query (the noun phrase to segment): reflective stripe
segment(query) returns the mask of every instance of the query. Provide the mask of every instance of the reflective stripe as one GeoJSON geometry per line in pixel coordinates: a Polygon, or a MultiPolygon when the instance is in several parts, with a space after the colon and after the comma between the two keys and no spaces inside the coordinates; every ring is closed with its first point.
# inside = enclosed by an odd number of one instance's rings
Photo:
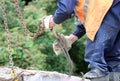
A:
{"type": "Polygon", "coordinates": [[[89,0],[76,0],[78,1],[77,4],[76,8],[75,9],[76,14],[78,18],[79,20],[80,18],[80,21],[84,24],[86,19],[88,6],[89,2],[89,0]]]}
{"type": "Polygon", "coordinates": [[[84,9],[84,19],[83,24],[84,24],[86,20],[87,12],[89,1],[90,0],[85,0],[84,9]]]}

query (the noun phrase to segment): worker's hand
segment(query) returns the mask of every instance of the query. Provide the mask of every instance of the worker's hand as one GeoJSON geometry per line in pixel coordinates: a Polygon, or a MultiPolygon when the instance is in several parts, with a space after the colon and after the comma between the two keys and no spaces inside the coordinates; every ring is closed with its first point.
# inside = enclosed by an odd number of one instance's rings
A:
{"type": "Polygon", "coordinates": [[[45,28],[48,29],[52,29],[54,27],[55,23],[53,20],[53,16],[52,15],[48,15],[50,16],[47,16],[42,19],[42,23],[45,28]]]}
{"type": "MultiPolygon", "coordinates": [[[[72,45],[78,38],[76,36],[72,35],[68,36],[64,36],[63,34],[59,34],[59,37],[63,44],[64,45],[66,46],[68,52],[72,46],[72,45]]],[[[59,41],[55,40],[57,41],[54,41],[53,45],[53,49],[56,55],[60,55],[62,52],[61,45],[60,47],[59,41]]]]}

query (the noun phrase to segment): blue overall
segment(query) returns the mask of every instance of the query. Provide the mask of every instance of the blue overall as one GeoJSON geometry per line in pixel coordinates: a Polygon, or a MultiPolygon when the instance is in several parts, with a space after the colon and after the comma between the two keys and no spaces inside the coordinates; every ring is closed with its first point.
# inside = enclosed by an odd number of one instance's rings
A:
{"type": "Polygon", "coordinates": [[[85,61],[88,62],[89,62],[89,64],[88,68],[91,69],[97,68],[106,74],[108,74],[110,72],[120,72],[120,0],[118,3],[117,1],[119,0],[114,0],[114,2],[112,6],[104,18],[103,22],[102,22],[101,26],[96,35],[94,42],[90,41],[88,38],[86,47],[85,52],[85,61]]]}
{"type": "MultiPolygon", "coordinates": [[[[114,0],[114,1],[111,7],[105,16],[102,22],[101,26],[96,35],[94,41],[92,41],[89,39],[87,39],[87,42],[85,52],[85,61],[90,63],[89,64],[88,68],[90,69],[92,69],[96,68],[100,70],[106,74],[108,74],[110,72],[120,72],[120,0],[114,0]]],[[[74,12],[74,9],[76,5],[77,0],[59,0],[58,3],[58,8],[55,13],[54,16],[54,22],[58,24],[63,22],[65,20],[71,18],[71,16],[74,12]]],[[[74,32],[72,33],[75,35],[79,38],[81,38],[85,33],[85,29],[82,24],[78,24],[74,32]]]]}

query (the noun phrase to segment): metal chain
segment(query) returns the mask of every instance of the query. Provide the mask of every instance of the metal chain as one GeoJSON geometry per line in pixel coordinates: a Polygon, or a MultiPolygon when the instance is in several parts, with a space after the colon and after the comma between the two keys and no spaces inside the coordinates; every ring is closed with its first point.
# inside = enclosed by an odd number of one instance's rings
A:
{"type": "Polygon", "coordinates": [[[33,37],[33,39],[38,37],[41,36],[41,35],[44,31],[44,27],[41,27],[41,21],[39,22],[38,29],[36,33],[33,33],[29,31],[24,23],[21,11],[19,5],[18,0],[14,0],[14,3],[16,7],[17,14],[21,24],[21,26],[23,30],[26,35],[31,35],[29,36],[33,37]]]}
{"type": "Polygon", "coordinates": [[[4,23],[6,32],[7,39],[7,43],[9,50],[9,54],[10,64],[12,68],[13,71],[14,69],[14,64],[12,56],[12,49],[13,51],[12,46],[10,39],[10,32],[8,26],[6,15],[5,8],[5,4],[4,0],[0,3],[3,3],[1,4],[2,6],[2,10],[4,23]]]}
{"type": "MultiPolygon", "coordinates": [[[[16,8],[17,13],[20,21],[21,22],[21,26],[27,36],[28,35],[34,36],[32,37],[35,38],[41,35],[44,31],[44,26],[42,26],[42,21],[40,21],[38,27],[38,31],[35,33],[31,33],[27,28],[24,23],[23,19],[20,8],[18,2],[18,0],[14,0],[14,1],[16,8]]],[[[70,57],[68,53],[67,49],[62,49],[64,52],[70,67],[69,70],[69,76],[73,75],[72,74],[73,69],[73,65],[70,57]]],[[[63,48],[61,45],[61,44],[64,45],[60,42],[62,41],[59,41],[60,43],[61,48],[63,48]]]]}
{"type": "MultiPolygon", "coordinates": [[[[45,28],[42,26],[42,21],[39,22],[38,29],[36,33],[33,33],[28,30],[24,23],[20,8],[18,2],[18,0],[14,0],[14,1],[16,8],[17,13],[21,24],[21,26],[23,30],[26,35],[29,35],[33,37],[33,39],[38,37],[41,36],[41,35],[44,31],[45,28]]],[[[12,54],[12,49],[13,51],[12,46],[10,39],[10,32],[8,26],[6,15],[5,8],[4,9],[5,5],[4,0],[2,2],[2,10],[3,16],[5,27],[7,37],[7,41],[9,50],[9,55],[10,63],[12,68],[12,72],[15,73],[14,68],[14,64],[12,54]]],[[[66,57],[70,67],[69,70],[69,76],[73,75],[72,74],[73,67],[71,59],[68,53],[67,49],[62,49],[65,54],[66,57]]],[[[13,81],[19,81],[15,79],[18,77],[16,76],[15,76],[13,81]]],[[[63,45],[60,40],[58,40],[60,43],[61,48],[62,48],[62,44],[63,45]]]]}
{"type": "Polygon", "coordinates": [[[58,34],[57,42],[58,40],[58,43],[62,50],[67,60],[69,67],[69,76],[70,78],[73,73],[73,65],[72,61],[68,52],[68,50],[63,41],[62,41],[60,36],[58,34]]]}
{"type": "Polygon", "coordinates": [[[53,34],[57,39],[57,41],[65,56],[65,57],[67,60],[69,67],[69,76],[70,78],[73,73],[73,63],[70,57],[70,55],[66,46],[64,43],[64,42],[61,37],[61,34],[60,34],[55,31],[55,28],[52,29],[53,34]]]}
{"type": "MultiPolygon", "coordinates": [[[[7,20],[5,9],[5,4],[4,0],[2,0],[1,5],[3,6],[1,8],[4,22],[6,32],[7,42],[8,47],[9,51],[9,55],[10,65],[12,70],[11,71],[11,75],[13,76],[13,80],[11,81],[18,81],[18,76],[15,71],[14,68],[14,64],[12,54],[13,49],[12,46],[10,38],[10,33],[7,20]]],[[[37,38],[37,37],[41,36],[44,31],[45,28],[42,26],[42,21],[39,22],[38,29],[36,33],[31,33],[26,27],[23,20],[21,13],[20,8],[18,4],[18,0],[14,0],[16,6],[16,10],[18,14],[19,19],[20,19],[22,29],[23,29],[26,35],[29,35],[33,37],[33,39],[37,38]]]]}
{"type": "MultiPolygon", "coordinates": [[[[5,4],[4,0],[2,0],[1,4],[2,6],[1,11],[2,9],[3,18],[6,32],[7,42],[8,47],[9,51],[9,57],[11,69],[11,75],[14,79],[17,75],[14,69],[14,64],[12,55],[12,51],[13,51],[11,42],[10,37],[10,32],[8,26],[6,14],[5,9],[5,4]]],[[[13,81],[18,81],[18,78],[17,78],[13,81]]]]}

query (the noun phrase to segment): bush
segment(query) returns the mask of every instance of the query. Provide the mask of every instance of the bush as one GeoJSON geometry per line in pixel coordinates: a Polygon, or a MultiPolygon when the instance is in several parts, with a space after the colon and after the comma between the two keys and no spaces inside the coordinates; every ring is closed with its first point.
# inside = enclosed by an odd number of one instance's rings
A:
{"type": "MultiPolygon", "coordinates": [[[[13,55],[13,59],[16,66],[27,69],[36,69],[53,71],[57,71],[67,73],[69,69],[68,67],[69,67],[65,58],[64,55],[56,56],[53,51],[52,48],[52,44],[55,39],[51,31],[46,31],[42,36],[35,40],[30,40],[30,37],[26,36],[21,28],[19,19],[18,19],[14,4],[13,4],[12,0],[5,0],[6,2],[6,8],[8,23],[9,28],[11,32],[10,37],[13,47],[11,48],[15,49],[12,51],[13,55]]],[[[49,15],[47,14],[52,14],[54,13],[54,9],[56,9],[56,4],[57,0],[34,0],[27,5],[25,7],[25,3],[23,0],[19,2],[20,4],[21,9],[26,27],[32,32],[36,32],[38,24],[38,21],[44,16],[49,15]]],[[[84,54],[84,46],[83,42],[85,41],[79,41],[79,44],[78,42],[74,44],[73,48],[70,51],[71,58],[73,59],[75,67],[74,72],[75,74],[79,74],[80,71],[86,71],[86,69],[81,69],[81,67],[86,67],[86,63],[85,65],[83,58],[84,54]]],[[[0,19],[1,17],[0,24],[0,36],[1,34],[0,43],[0,65],[3,66],[7,66],[9,65],[8,52],[9,51],[7,46],[3,20],[1,9],[0,11],[0,19]]],[[[57,25],[56,28],[58,32],[63,33],[66,35],[70,34],[73,30],[75,27],[76,26],[72,23],[70,22],[74,22],[74,19],[72,19],[65,22],[61,25],[57,25]]]]}

